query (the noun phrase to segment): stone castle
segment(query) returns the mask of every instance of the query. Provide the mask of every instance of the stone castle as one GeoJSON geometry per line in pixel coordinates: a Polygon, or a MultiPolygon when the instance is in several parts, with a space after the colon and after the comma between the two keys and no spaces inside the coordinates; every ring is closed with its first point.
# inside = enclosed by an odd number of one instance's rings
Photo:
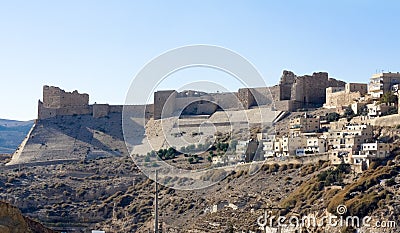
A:
{"type": "MultiPolygon", "coordinates": [[[[14,154],[12,160],[9,165],[24,163],[44,163],[66,161],[103,156],[123,155],[128,154],[126,143],[123,132],[123,110],[127,108],[129,116],[134,121],[129,121],[132,135],[127,135],[129,143],[141,149],[145,135],[149,136],[162,146],[165,140],[158,133],[162,131],[157,120],[173,116],[165,122],[181,117],[180,127],[186,127],[185,131],[199,130],[193,124],[201,124],[205,117],[217,125],[219,130],[229,130],[229,120],[221,110],[229,110],[233,120],[237,123],[237,127],[241,127],[241,113],[248,113],[248,124],[259,124],[263,120],[273,121],[284,115],[288,111],[294,111],[300,108],[306,108],[320,106],[325,102],[327,87],[345,87],[344,82],[329,78],[327,73],[316,73],[304,76],[297,76],[289,71],[284,71],[279,84],[272,87],[241,88],[237,92],[217,93],[209,93],[191,90],[180,92],[173,90],[162,90],[154,93],[154,103],[145,105],[129,105],[89,104],[89,95],[80,93],[77,91],[67,92],[57,87],[47,85],[43,87],[43,98],[38,103],[38,119],[24,140],[14,154]],[[234,110],[245,110],[244,112],[234,110]]],[[[180,128],[171,128],[172,133],[180,128]]]]}
{"type": "Polygon", "coordinates": [[[328,73],[324,72],[313,73],[312,75],[296,76],[293,72],[284,70],[279,84],[270,88],[272,93],[275,93],[275,106],[277,110],[286,111],[294,111],[301,108],[308,108],[321,107],[325,103],[326,97],[326,88],[331,87],[345,87],[345,82],[331,78],[329,78],[328,73]]]}
{"type": "MultiPolygon", "coordinates": [[[[320,107],[325,103],[326,97],[326,88],[330,87],[339,88],[345,88],[345,82],[328,77],[328,73],[324,72],[314,73],[312,75],[296,76],[292,71],[284,71],[279,84],[272,87],[242,88],[236,92],[228,93],[208,93],[197,91],[188,91],[178,92],[174,90],[165,90],[154,92],[154,104],[140,105],[136,106],[145,109],[145,117],[150,118],[159,119],[177,114],[190,115],[211,115],[219,109],[228,109],[232,110],[249,109],[256,106],[265,107],[270,107],[276,110],[283,111],[294,111],[301,108],[320,107]]],[[[95,118],[105,117],[111,113],[121,113],[123,109],[123,105],[94,104],[89,105],[89,94],[81,94],[77,91],[67,92],[57,87],[49,86],[43,86],[43,101],[39,100],[38,107],[38,119],[46,119],[58,116],[79,115],[91,115],[95,118]]]]}
{"type": "Polygon", "coordinates": [[[86,115],[91,114],[95,118],[103,117],[107,115],[111,112],[122,112],[122,105],[118,105],[98,104],[89,105],[89,95],[85,93],[83,94],[79,93],[76,90],[72,92],[66,92],[58,87],[44,85],[43,90],[43,103],[40,99],[38,102],[38,119],[45,119],[54,117],[58,116],[69,115],[86,115]]]}

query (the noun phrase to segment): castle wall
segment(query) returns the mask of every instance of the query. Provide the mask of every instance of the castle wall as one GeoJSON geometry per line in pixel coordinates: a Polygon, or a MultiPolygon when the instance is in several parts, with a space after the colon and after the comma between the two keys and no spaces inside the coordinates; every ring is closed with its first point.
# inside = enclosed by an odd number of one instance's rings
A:
{"type": "Polygon", "coordinates": [[[209,102],[206,103],[198,104],[197,113],[195,114],[201,115],[206,114],[210,115],[214,113],[217,110],[218,106],[216,104],[209,102]]]}
{"type": "Polygon", "coordinates": [[[315,73],[311,76],[307,75],[303,76],[297,78],[295,83],[292,89],[292,95],[291,99],[299,102],[303,102],[305,104],[320,104],[322,105],[325,101],[325,89],[328,83],[328,74],[324,72],[315,73]]]}
{"type": "Polygon", "coordinates": [[[251,88],[242,88],[238,90],[237,97],[243,106],[244,109],[249,109],[251,106],[256,105],[256,102],[251,90],[249,89],[251,88]]]}
{"type": "Polygon", "coordinates": [[[182,109],[180,109],[178,110],[183,112],[180,114],[187,115],[210,115],[214,113],[217,109],[218,107],[218,105],[214,103],[207,100],[199,100],[192,102],[188,102],[189,104],[184,107],[186,108],[182,109]]]}
{"type": "Polygon", "coordinates": [[[89,103],[89,95],[87,94],[81,94],[76,91],[72,92],[66,92],[58,87],[50,86],[45,85],[43,88],[43,103],[44,107],[49,108],[54,108],[77,107],[84,107],[88,105],[89,103]]]}
{"type": "Polygon", "coordinates": [[[275,101],[274,104],[274,110],[279,111],[295,111],[303,106],[302,103],[292,100],[282,100],[280,101],[275,101]]]}
{"type": "Polygon", "coordinates": [[[60,88],[56,87],[48,86],[44,86],[43,89],[43,107],[48,108],[60,108],[61,106],[61,94],[62,90],[60,88]]]}
{"type": "Polygon", "coordinates": [[[344,87],[346,83],[346,82],[339,80],[337,80],[333,78],[329,78],[328,81],[328,83],[326,87],[344,87]]]}
{"type": "Polygon", "coordinates": [[[334,79],[328,78],[328,73],[324,72],[319,72],[317,73],[313,73],[310,77],[310,75],[301,76],[296,78],[295,82],[291,90],[291,100],[295,100],[295,101],[303,103],[303,107],[319,106],[325,103],[326,97],[326,87],[343,87],[345,84],[345,82],[334,79]]]}
{"type": "Polygon", "coordinates": [[[98,118],[108,116],[109,112],[109,110],[110,106],[107,104],[94,104],[93,107],[93,113],[92,113],[94,118],[98,118]]]}
{"type": "Polygon", "coordinates": [[[342,87],[330,87],[326,88],[326,101],[324,105],[324,107],[329,108],[333,108],[345,106],[349,106],[349,105],[353,104],[354,100],[359,98],[367,93],[367,84],[357,83],[347,83],[344,88],[342,87]]]}
{"type": "Polygon", "coordinates": [[[278,100],[290,100],[292,97],[292,88],[296,80],[296,76],[293,72],[285,70],[284,70],[280,80],[279,87],[279,92],[280,99],[278,100]]]}
{"type": "Polygon", "coordinates": [[[356,99],[360,98],[361,96],[360,92],[348,92],[344,90],[342,91],[335,92],[331,91],[335,88],[327,88],[326,91],[326,102],[324,106],[324,107],[328,108],[332,108],[351,105],[354,101],[356,99]]]}
{"type": "Polygon", "coordinates": [[[368,84],[360,83],[346,83],[345,87],[345,91],[348,93],[353,92],[359,92],[361,96],[364,96],[368,91],[368,84]]]}
{"type": "MultiPolygon", "coordinates": [[[[176,98],[175,101],[175,111],[181,111],[186,108],[191,106],[193,108],[197,108],[197,106],[200,102],[204,102],[204,104],[210,104],[209,100],[210,101],[212,100],[211,96],[207,95],[203,95],[205,96],[191,97],[184,97],[176,98]]],[[[195,112],[198,110],[191,110],[195,112]]],[[[194,112],[193,114],[195,114],[194,112]]]]}
{"type": "Polygon", "coordinates": [[[252,106],[258,106],[267,105],[272,103],[272,96],[270,91],[268,87],[260,87],[256,88],[242,88],[238,90],[237,96],[239,100],[245,109],[249,109],[252,106]]]}
{"type": "Polygon", "coordinates": [[[271,103],[273,102],[273,98],[269,87],[261,87],[257,88],[252,88],[251,90],[253,95],[256,102],[255,104],[259,106],[272,104],[271,103]]]}
{"type": "Polygon", "coordinates": [[[213,100],[217,105],[226,110],[229,109],[243,109],[243,107],[238,97],[237,98],[237,93],[213,93],[215,94],[211,94],[213,100]]]}
{"type": "Polygon", "coordinates": [[[281,100],[280,91],[281,93],[281,87],[278,85],[274,85],[276,86],[269,87],[269,88],[273,101],[277,101],[281,100]]]}
{"type": "Polygon", "coordinates": [[[90,109],[89,105],[85,105],[87,106],[72,106],[56,109],[57,113],[57,115],[81,115],[92,114],[91,107],[90,109]]]}
{"type": "Polygon", "coordinates": [[[123,105],[109,105],[109,112],[112,113],[121,113],[123,110],[123,105]]]}
{"type": "Polygon", "coordinates": [[[161,119],[162,115],[165,117],[171,116],[175,109],[175,102],[177,94],[178,93],[174,90],[167,90],[163,91],[158,91],[154,93],[154,119],[161,119]]]}
{"type": "MultiPolygon", "coordinates": [[[[186,108],[190,113],[197,114],[202,114],[214,112],[218,107],[228,110],[233,110],[248,109],[254,106],[263,106],[271,104],[275,101],[275,108],[284,111],[294,111],[300,108],[315,107],[324,103],[327,95],[325,91],[326,87],[341,87],[345,85],[344,82],[328,78],[328,73],[322,72],[298,77],[292,71],[284,71],[280,81],[280,84],[272,87],[246,88],[239,89],[237,93],[208,93],[190,90],[178,93],[177,91],[173,90],[158,91],[154,93],[154,105],[143,105],[146,118],[161,119],[162,115],[169,117],[178,112],[186,108]]],[[[38,111],[38,119],[44,119],[60,115],[81,115],[92,114],[94,118],[104,117],[111,113],[119,113],[123,111],[123,106],[119,105],[97,104],[89,105],[89,94],[81,94],[76,91],[71,92],[67,92],[57,87],[43,86],[43,102],[39,102],[38,111]]],[[[357,84],[355,83],[348,86],[348,90],[360,90],[360,93],[365,93],[366,89],[364,84],[357,84]]],[[[345,100],[335,97],[337,101],[347,101],[355,96],[348,96],[345,100]]]]}
{"type": "Polygon", "coordinates": [[[57,109],[55,108],[47,108],[43,106],[43,101],[42,103],[39,99],[38,104],[38,119],[44,119],[51,118],[57,116],[57,109]]]}
{"type": "Polygon", "coordinates": [[[81,94],[76,91],[72,92],[67,92],[57,87],[49,86],[45,85],[43,88],[43,102],[39,102],[38,109],[38,119],[44,119],[57,116],[58,115],[74,115],[91,114],[91,109],[88,104],[89,102],[89,94],[81,94]]]}

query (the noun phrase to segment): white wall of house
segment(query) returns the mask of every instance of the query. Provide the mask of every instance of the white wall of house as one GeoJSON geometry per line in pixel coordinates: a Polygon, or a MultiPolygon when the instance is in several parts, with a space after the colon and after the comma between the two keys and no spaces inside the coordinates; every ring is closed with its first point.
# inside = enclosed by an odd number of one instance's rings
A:
{"type": "Polygon", "coordinates": [[[386,143],[383,143],[376,142],[372,143],[363,143],[362,146],[362,152],[360,153],[368,155],[373,158],[384,158],[390,155],[390,154],[392,147],[390,144],[386,143]]]}

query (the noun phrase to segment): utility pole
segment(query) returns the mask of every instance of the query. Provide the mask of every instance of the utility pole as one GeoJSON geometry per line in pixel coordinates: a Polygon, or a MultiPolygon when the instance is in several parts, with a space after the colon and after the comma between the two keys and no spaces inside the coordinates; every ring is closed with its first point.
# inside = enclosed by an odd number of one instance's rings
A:
{"type": "Polygon", "coordinates": [[[154,233],[159,233],[159,231],[158,226],[159,228],[158,221],[158,186],[157,179],[158,177],[157,170],[155,170],[155,197],[154,195],[155,201],[154,200],[155,206],[155,211],[154,215],[155,213],[154,222],[154,233]]]}

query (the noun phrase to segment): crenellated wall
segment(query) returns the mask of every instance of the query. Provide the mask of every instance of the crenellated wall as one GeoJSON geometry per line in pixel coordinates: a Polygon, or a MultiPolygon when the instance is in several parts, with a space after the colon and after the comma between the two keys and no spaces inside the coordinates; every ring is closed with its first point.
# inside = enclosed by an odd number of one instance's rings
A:
{"type": "MultiPolygon", "coordinates": [[[[242,88],[237,92],[217,93],[208,93],[191,90],[180,92],[173,90],[168,90],[158,91],[154,93],[154,104],[145,106],[145,117],[150,118],[159,119],[172,116],[176,112],[183,111],[186,107],[189,112],[194,114],[211,113],[219,108],[233,110],[248,109],[254,106],[269,106],[274,105],[277,110],[286,111],[294,111],[301,108],[320,106],[325,103],[326,97],[325,89],[328,87],[344,87],[345,83],[328,77],[328,73],[324,72],[314,73],[312,75],[296,76],[292,71],[284,71],[279,84],[272,87],[242,88]]],[[[119,105],[97,104],[89,105],[89,95],[84,93],[82,94],[77,91],[67,92],[57,87],[47,85],[43,87],[43,102],[39,100],[38,107],[38,119],[46,119],[61,115],[91,115],[95,118],[105,117],[112,113],[123,112],[123,106],[119,105]]],[[[366,86],[358,85],[348,86],[353,89],[362,89],[366,86]]]]}
{"type": "Polygon", "coordinates": [[[91,115],[95,118],[98,118],[107,116],[111,113],[122,113],[123,105],[117,105],[99,104],[89,105],[89,95],[85,93],[82,94],[77,91],[67,92],[57,87],[44,85],[43,88],[43,101],[38,100],[38,119],[45,119],[52,118],[58,116],[85,115],[91,115]]]}

